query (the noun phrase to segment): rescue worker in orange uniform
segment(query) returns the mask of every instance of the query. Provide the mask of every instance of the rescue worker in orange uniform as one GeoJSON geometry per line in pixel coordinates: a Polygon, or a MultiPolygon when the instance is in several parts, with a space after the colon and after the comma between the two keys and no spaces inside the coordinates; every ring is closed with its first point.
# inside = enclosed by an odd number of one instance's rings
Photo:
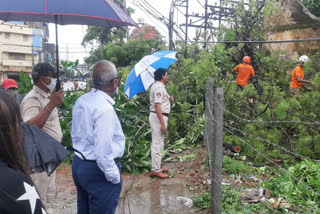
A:
{"type": "Polygon", "coordinates": [[[249,64],[251,61],[251,60],[249,56],[245,56],[243,59],[243,64],[240,64],[235,67],[232,72],[237,75],[236,84],[237,82],[238,87],[242,90],[244,86],[246,86],[249,82],[249,81],[255,77],[255,73],[253,67],[249,64]]]}
{"type": "Polygon", "coordinates": [[[304,84],[304,83],[308,83],[312,85],[314,85],[314,83],[312,81],[304,80],[304,72],[303,68],[304,64],[305,63],[309,61],[309,59],[306,55],[302,55],[299,59],[299,63],[297,67],[294,69],[293,74],[291,80],[290,88],[290,92],[295,95],[299,95],[300,93],[300,88],[302,87],[309,91],[311,91],[311,89],[307,88],[304,84]]]}

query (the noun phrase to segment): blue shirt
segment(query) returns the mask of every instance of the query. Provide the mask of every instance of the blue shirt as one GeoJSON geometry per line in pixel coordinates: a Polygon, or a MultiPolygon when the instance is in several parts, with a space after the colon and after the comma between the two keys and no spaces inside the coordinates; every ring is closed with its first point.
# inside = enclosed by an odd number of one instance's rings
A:
{"type": "MultiPolygon", "coordinates": [[[[115,184],[120,183],[120,173],[114,161],[115,158],[122,157],[125,147],[125,137],[123,133],[121,125],[113,106],[115,102],[109,95],[102,91],[93,88],[90,92],[80,97],[76,102],[73,108],[71,137],[72,136],[73,147],[82,153],[87,160],[96,160],[98,166],[103,172],[107,180],[115,184]]],[[[80,158],[82,156],[76,153],[74,153],[80,158]]]]}

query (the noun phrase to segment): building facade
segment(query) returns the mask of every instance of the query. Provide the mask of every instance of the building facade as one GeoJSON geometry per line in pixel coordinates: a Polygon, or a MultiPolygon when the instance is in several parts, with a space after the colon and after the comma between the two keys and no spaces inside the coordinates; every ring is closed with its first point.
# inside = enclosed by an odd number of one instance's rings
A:
{"type": "Polygon", "coordinates": [[[5,79],[9,78],[19,80],[19,74],[21,71],[26,73],[31,74],[33,62],[38,62],[38,55],[32,54],[33,48],[32,46],[33,42],[33,35],[32,28],[28,26],[22,24],[12,23],[8,23],[0,22],[0,80],[1,82],[5,79]]]}

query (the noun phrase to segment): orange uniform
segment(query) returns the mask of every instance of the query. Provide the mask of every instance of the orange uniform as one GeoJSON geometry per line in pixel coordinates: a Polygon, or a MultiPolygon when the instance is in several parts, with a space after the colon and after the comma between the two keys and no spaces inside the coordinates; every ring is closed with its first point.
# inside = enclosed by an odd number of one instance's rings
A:
{"type": "Polygon", "coordinates": [[[302,80],[304,77],[304,73],[303,68],[299,65],[294,69],[291,81],[290,88],[295,88],[300,89],[302,84],[303,83],[298,82],[297,78],[300,77],[302,80]]]}
{"type": "Polygon", "coordinates": [[[240,64],[233,69],[233,71],[236,71],[238,73],[236,81],[237,84],[241,86],[245,86],[249,83],[249,79],[251,75],[255,75],[255,74],[254,70],[252,66],[246,63],[242,63],[244,64],[240,64]]]}

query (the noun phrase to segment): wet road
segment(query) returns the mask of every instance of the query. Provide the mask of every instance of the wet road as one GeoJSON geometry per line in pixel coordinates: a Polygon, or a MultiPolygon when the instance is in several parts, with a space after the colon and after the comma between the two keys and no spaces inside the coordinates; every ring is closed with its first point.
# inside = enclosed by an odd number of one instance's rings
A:
{"type": "MultiPolygon", "coordinates": [[[[116,214],[141,214],[157,214],[182,213],[187,214],[191,213],[195,213],[193,209],[187,206],[186,207],[182,201],[178,201],[177,197],[183,197],[192,198],[192,194],[188,190],[184,181],[177,178],[163,179],[164,180],[156,179],[152,179],[144,175],[136,178],[131,189],[127,186],[125,187],[120,199],[116,214]]],[[[134,178],[130,178],[128,182],[130,186],[134,178]]]]}
{"type": "MultiPolygon", "coordinates": [[[[178,214],[182,213],[184,214],[195,213],[194,209],[185,206],[182,201],[178,201],[177,197],[183,197],[192,198],[193,194],[189,191],[184,179],[186,178],[181,175],[177,175],[173,178],[165,179],[153,179],[148,176],[148,174],[141,174],[137,176],[130,174],[122,174],[123,180],[123,186],[118,206],[115,214],[178,214]]],[[[71,171],[68,165],[64,170],[59,172],[57,178],[57,185],[58,189],[57,200],[56,199],[54,214],[77,214],[76,201],[76,192],[71,175],[71,171]]]]}

